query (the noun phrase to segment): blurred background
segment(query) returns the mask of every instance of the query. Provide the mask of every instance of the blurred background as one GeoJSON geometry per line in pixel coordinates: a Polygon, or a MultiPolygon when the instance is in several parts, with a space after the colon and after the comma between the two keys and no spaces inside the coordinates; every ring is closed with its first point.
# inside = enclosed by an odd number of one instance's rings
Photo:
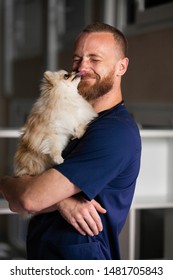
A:
{"type": "MultiPolygon", "coordinates": [[[[173,259],[173,246],[171,238],[173,231],[173,180],[171,168],[173,164],[173,41],[173,1],[169,0],[0,0],[0,176],[12,174],[12,161],[18,140],[16,131],[22,126],[32,106],[39,94],[39,88],[44,70],[71,69],[71,59],[74,40],[83,27],[91,22],[100,21],[113,25],[123,31],[129,41],[129,56],[130,62],[128,70],[122,82],[124,101],[130,112],[140,127],[144,148],[144,160],[138,186],[137,197],[146,199],[147,203],[138,203],[134,204],[121,238],[122,254],[124,259],[162,258],[173,259]]],[[[16,215],[11,215],[5,202],[1,198],[0,203],[0,259],[25,258],[25,249],[26,221],[16,215]]]]}

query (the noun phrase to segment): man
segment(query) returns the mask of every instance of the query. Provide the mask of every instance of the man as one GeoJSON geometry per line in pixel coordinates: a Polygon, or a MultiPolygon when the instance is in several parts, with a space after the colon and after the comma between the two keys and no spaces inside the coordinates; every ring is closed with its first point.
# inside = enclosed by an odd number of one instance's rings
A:
{"type": "Polygon", "coordinates": [[[98,114],[97,118],[89,125],[85,134],[80,140],[72,140],[63,152],[64,162],[35,177],[26,176],[16,179],[11,177],[1,180],[0,189],[9,203],[10,208],[14,211],[21,213],[25,211],[38,214],[31,219],[28,231],[27,244],[28,259],[66,259],[101,260],[120,259],[120,254],[118,237],[125,222],[132,200],[140,165],[141,143],[138,128],[127,111],[122,99],[121,80],[128,67],[127,48],[127,43],[123,34],[115,28],[103,23],[96,23],[88,26],[84,29],[75,42],[74,49],[72,69],[82,74],[79,90],[80,94],[88,100],[98,114]]]}

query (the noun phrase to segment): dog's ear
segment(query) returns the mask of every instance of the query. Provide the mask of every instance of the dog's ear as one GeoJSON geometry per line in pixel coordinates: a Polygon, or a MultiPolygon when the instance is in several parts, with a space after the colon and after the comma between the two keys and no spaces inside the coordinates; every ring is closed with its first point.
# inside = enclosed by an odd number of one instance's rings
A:
{"type": "Polygon", "coordinates": [[[55,83],[55,78],[54,73],[50,71],[48,71],[44,72],[44,75],[43,75],[46,80],[50,85],[54,85],[55,83]]]}

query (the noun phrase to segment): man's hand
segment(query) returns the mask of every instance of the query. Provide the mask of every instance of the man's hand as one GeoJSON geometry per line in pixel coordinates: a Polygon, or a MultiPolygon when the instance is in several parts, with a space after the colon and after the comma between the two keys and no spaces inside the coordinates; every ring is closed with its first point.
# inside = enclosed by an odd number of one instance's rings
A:
{"type": "Polygon", "coordinates": [[[100,216],[99,216],[98,212],[104,214],[106,213],[106,211],[99,203],[94,200],[89,201],[85,199],[79,194],[77,194],[60,202],[57,204],[58,210],[65,220],[73,226],[77,231],[83,235],[87,234],[91,236],[98,235],[100,231],[104,230],[103,229],[103,228],[100,216]]]}

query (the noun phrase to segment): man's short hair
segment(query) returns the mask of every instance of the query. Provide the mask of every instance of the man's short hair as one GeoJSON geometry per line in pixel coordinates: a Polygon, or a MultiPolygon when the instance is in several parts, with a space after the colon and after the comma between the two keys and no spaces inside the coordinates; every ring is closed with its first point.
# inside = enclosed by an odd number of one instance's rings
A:
{"type": "Polygon", "coordinates": [[[116,43],[118,43],[119,44],[122,51],[125,57],[126,56],[127,56],[128,49],[128,45],[127,40],[123,33],[115,27],[108,24],[99,22],[95,22],[88,25],[81,31],[85,33],[103,32],[107,32],[110,33],[114,36],[116,43]]]}

